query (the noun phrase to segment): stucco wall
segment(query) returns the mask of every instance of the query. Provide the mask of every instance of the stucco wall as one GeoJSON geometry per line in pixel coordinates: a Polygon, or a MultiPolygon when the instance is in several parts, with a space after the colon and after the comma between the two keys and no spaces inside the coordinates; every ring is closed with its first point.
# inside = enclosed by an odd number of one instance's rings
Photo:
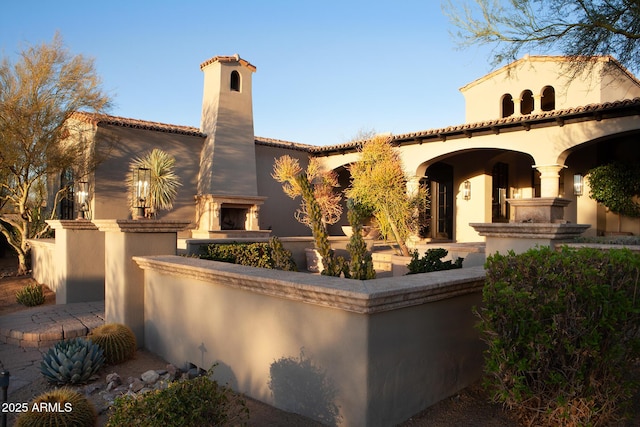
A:
{"type": "Polygon", "coordinates": [[[258,194],[268,197],[260,208],[260,229],[272,229],[272,234],[279,237],[290,236],[310,236],[311,232],[309,228],[295,220],[294,215],[300,204],[300,197],[294,200],[288,197],[282,190],[282,185],[272,178],[273,166],[276,159],[284,155],[288,155],[299,160],[301,167],[306,168],[310,157],[306,152],[279,147],[256,144],[255,151],[257,170],[257,178],[258,194]]]}
{"type": "Polygon", "coordinates": [[[173,210],[159,212],[159,218],[171,220],[186,220],[195,221],[195,198],[200,157],[203,141],[202,137],[182,135],[177,133],[143,130],[128,127],[100,125],[96,138],[115,138],[117,142],[109,157],[97,167],[93,181],[95,186],[95,194],[92,209],[92,219],[125,219],[131,217],[127,197],[126,177],[130,170],[130,162],[136,158],[144,156],[156,147],[174,156],[176,160],[175,172],[180,178],[182,185],[179,187],[173,210]]]}
{"type": "Polygon", "coordinates": [[[190,363],[206,369],[217,362],[216,378],[249,396],[284,409],[297,411],[331,425],[356,426],[382,426],[395,425],[478,379],[481,373],[482,345],[474,328],[475,319],[470,308],[481,302],[480,290],[484,281],[483,267],[362,282],[302,273],[289,273],[181,257],[160,256],[133,258],[144,270],[145,347],[180,367],[190,363]],[[300,401],[307,393],[311,397],[304,408],[300,401]],[[311,389],[304,386],[310,382],[322,385],[311,389]]]}
{"type": "MultiPolygon", "coordinates": [[[[510,94],[514,99],[519,99],[523,91],[531,90],[534,96],[540,96],[544,87],[551,86],[555,88],[555,109],[557,110],[624,99],[632,99],[640,95],[640,87],[616,65],[611,62],[600,61],[591,69],[577,75],[567,68],[567,59],[560,57],[546,57],[533,56],[523,58],[482,77],[460,89],[465,98],[466,123],[501,119],[501,99],[504,94],[510,94]],[[603,77],[603,70],[608,70],[610,74],[603,77]]],[[[535,108],[539,110],[539,99],[535,99],[535,108]]],[[[515,115],[520,115],[518,110],[515,115]]]]}
{"type": "Polygon", "coordinates": [[[55,274],[54,252],[55,250],[55,239],[33,239],[28,241],[31,248],[32,277],[35,281],[41,284],[46,284],[53,292],[57,292],[57,281],[54,280],[55,274]]]}

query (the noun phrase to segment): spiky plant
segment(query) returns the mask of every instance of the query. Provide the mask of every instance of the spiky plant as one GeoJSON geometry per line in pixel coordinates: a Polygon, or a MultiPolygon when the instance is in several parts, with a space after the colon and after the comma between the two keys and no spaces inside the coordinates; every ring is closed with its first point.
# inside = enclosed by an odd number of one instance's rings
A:
{"type": "Polygon", "coordinates": [[[26,306],[31,307],[43,304],[45,300],[44,292],[41,284],[33,283],[26,286],[16,292],[16,301],[21,304],[26,306]]]}
{"type": "Polygon", "coordinates": [[[149,193],[151,212],[156,216],[158,211],[165,210],[171,210],[173,207],[173,203],[177,195],[177,190],[181,185],[180,178],[175,172],[175,157],[164,151],[156,148],[141,158],[136,158],[130,165],[131,171],[127,178],[127,182],[130,198],[133,193],[134,180],[133,171],[142,168],[150,169],[150,178],[149,193]]]}
{"type": "Polygon", "coordinates": [[[44,354],[41,364],[41,372],[49,382],[60,384],[75,384],[86,383],[103,365],[105,360],[102,348],[88,340],[79,337],[74,339],[59,342],[44,354]]]}
{"type": "Polygon", "coordinates": [[[101,326],[95,329],[89,334],[88,338],[103,349],[106,362],[110,364],[118,364],[130,359],[134,356],[137,347],[135,335],[130,328],[125,325],[116,323],[109,323],[101,326]]]}
{"type": "Polygon", "coordinates": [[[97,421],[97,413],[92,403],[83,395],[69,388],[64,387],[46,392],[36,397],[28,406],[29,410],[20,414],[16,421],[16,427],[28,427],[63,426],[83,427],[95,426],[97,421]]]}

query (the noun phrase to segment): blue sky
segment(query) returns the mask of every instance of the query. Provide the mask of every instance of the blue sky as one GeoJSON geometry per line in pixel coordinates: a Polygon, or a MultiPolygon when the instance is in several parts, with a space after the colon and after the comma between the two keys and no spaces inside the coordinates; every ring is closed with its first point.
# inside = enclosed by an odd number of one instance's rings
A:
{"type": "Polygon", "coordinates": [[[451,28],[438,0],[352,1],[217,0],[201,1],[128,1],[93,2],[69,0],[53,1],[25,1],[11,1],[3,6],[0,18],[0,55],[14,59],[21,46],[51,41],[58,30],[70,52],[94,58],[105,89],[113,96],[115,105],[111,114],[130,118],[199,127],[203,77],[198,65],[213,56],[238,54],[258,68],[252,79],[255,135],[317,145],[337,144],[349,140],[362,129],[398,134],[464,123],[464,100],[459,88],[491,71],[488,47],[459,50],[450,33],[451,28]]]}

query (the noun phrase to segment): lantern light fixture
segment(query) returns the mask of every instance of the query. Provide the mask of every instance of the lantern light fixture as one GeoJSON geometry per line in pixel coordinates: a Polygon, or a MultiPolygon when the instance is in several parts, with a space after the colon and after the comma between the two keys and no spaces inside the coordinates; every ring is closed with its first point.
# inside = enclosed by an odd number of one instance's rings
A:
{"type": "Polygon", "coordinates": [[[151,206],[150,205],[150,192],[151,172],[149,168],[140,167],[133,170],[133,182],[132,207],[137,210],[137,218],[142,218],[146,217],[147,212],[151,206]]]}
{"type": "Polygon", "coordinates": [[[465,180],[463,184],[463,193],[462,191],[463,199],[466,200],[470,200],[471,196],[471,184],[469,180],[465,180]]]}
{"type": "Polygon", "coordinates": [[[83,219],[87,219],[87,214],[89,210],[89,183],[85,181],[81,181],[76,183],[76,190],[75,195],[78,208],[78,214],[77,219],[81,220],[83,219]]]}
{"type": "Polygon", "coordinates": [[[581,174],[577,173],[579,174],[574,174],[574,178],[573,185],[574,195],[578,196],[582,196],[583,195],[584,187],[584,178],[581,174]]]}

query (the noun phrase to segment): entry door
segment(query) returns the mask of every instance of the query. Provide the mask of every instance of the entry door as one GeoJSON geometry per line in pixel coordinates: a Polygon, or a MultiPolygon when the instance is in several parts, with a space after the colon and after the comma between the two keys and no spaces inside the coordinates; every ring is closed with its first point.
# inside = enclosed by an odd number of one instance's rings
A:
{"type": "Polygon", "coordinates": [[[453,240],[453,219],[454,215],[453,194],[453,167],[444,163],[438,162],[428,168],[426,172],[427,176],[431,183],[431,208],[432,222],[434,226],[430,237],[436,239],[440,239],[453,240]]]}
{"type": "Polygon", "coordinates": [[[506,200],[508,191],[508,164],[500,162],[494,165],[492,172],[492,222],[508,222],[509,218],[509,207],[506,200]]]}

